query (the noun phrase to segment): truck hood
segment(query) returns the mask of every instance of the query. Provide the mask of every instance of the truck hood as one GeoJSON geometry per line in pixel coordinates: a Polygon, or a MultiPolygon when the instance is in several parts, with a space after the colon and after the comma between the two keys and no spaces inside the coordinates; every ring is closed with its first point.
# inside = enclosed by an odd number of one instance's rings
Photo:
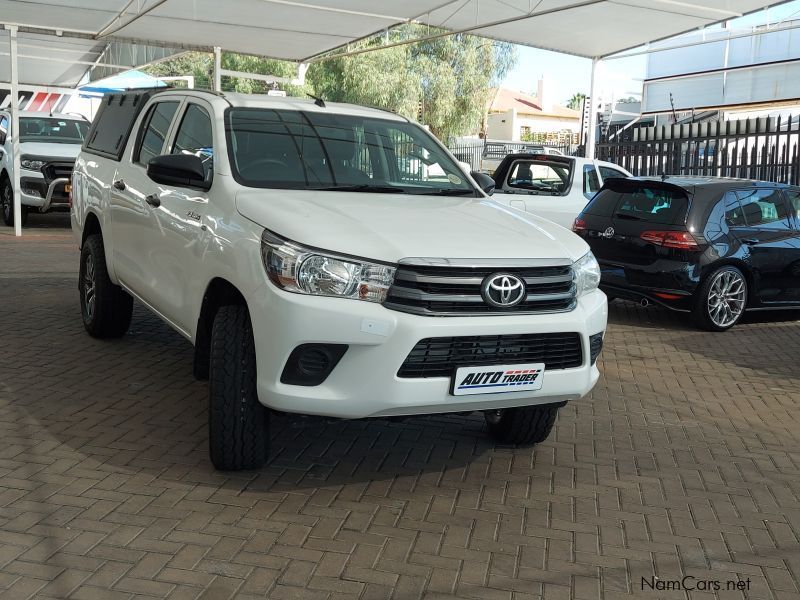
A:
{"type": "Polygon", "coordinates": [[[236,196],[237,210],[245,217],[279,235],[304,245],[356,256],[394,263],[404,258],[551,258],[576,260],[589,251],[588,245],[577,235],[547,220],[498,204],[487,198],[448,197],[294,190],[249,189],[239,191],[236,196]]]}
{"type": "Polygon", "coordinates": [[[20,145],[21,151],[21,155],[27,155],[48,158],[59,158],[76,159],[81,149],[81,145],[77,144],[56,143],[36,142],[22,142],[20,145]]]}

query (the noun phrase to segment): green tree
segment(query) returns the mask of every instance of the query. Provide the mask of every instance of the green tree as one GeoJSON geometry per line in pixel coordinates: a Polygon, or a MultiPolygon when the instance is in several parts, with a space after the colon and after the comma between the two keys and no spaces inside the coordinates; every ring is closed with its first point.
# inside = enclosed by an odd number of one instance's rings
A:
{"type": "Polygon", "coordinates": [[[568,102],[567,107],[574,110],[580,110],[587,95],[579,92],[574,94],[568,102]]]}
{"type": "Polygon", "coordinates": [[[153,64],[142,70],[155,77],[190,76],[195,76],[195,87],[209,89],[212,87],[213,69],[213,56],[207,53],[193,52],[187,52],[176,57],[153,64]]]}
{"type": "MultiPolygon", "coordinates": [[[[156,77],[193,75],[195,79],[195,87],[209,90],[212,86],[213,72],[213,57],[210,53],[188,52],[174,58],[154,64],[143,70],[156,77]]],[[[297,67],[295,63],[232,53],[222,53],[222,68],[233,71],[277,76],[291,79],[297,76],[297,67]]],[[[247,78],[236,78],[226,76],[222,78],[222,90],[246,93],[264,93],[273,87],[268,82],[247,78]]],[[[279,84],[278,88],[286,91],[288,95],[303,96],[311,90],[310,86],[296,86],[289,84],[279,84]]]]}
{"type": "MultiPolygon", "coordinates": [[[[365,40],[351,46],[351,50],[377,48],[370,52],[353,56],[333,57],[313,64],[308,73],[309,81],[318,94],[329,100],[371,105],[392,110],[410,118],[417,118],[441,139],[477,131],[483,122],[491,88],[501,82],[516,60],[516,49],[512,44],[493,42],[471,35],[453,35],[401,46],[379,49],[385,38],[365,40]]],[[[418,25],[408,25],[393,30],[389,35],[389,41],[394,42],[438,32],[418,25]]]]}
{"type": "MultiPolygon", "coordinates": [[[[375,49],[362,54],[347,56],[331,55],[309,66],[305,86],[277,85],[289,95],[300,96],[312,93],[329,101],[348,102],[391,110],[409,118],[418,119],[442,140],[478,131],[484,122],[491,88],[499,84],[516,61],[516,50],[513,45],[462,34],[380,49],[385,40],[396,42],[440,32],[417,25],[406,25],[392,30],[389,34],[364,40],[351,45],[350,50],[375,49]]],[[[151,66],[145,70],[155,76],[194,75],[196,87],[210,88],[213,75],[213,58],[208,54],[191,52],[151,66]]],[[[296,76],[297,68],[295,63],[224,52],[222,59],[223,68],[235,71],[268,74],[290,78],[296,76]]],[[[272,87],[268,83],[255,79],[223,77],[222,89],[250,93],[263,93],[272,87]]]]}

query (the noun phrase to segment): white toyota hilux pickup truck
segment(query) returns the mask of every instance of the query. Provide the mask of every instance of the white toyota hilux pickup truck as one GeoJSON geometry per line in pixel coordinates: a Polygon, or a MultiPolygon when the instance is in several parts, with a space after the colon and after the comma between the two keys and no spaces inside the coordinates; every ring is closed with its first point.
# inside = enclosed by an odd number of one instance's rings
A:
{"type": "MultiPolygon", "coordinates": [[[[89,128],[89,122],[80,116],[23,111],[19,115],[20,135],[19,135],[21,198],[20,222],[24,225],[30,211],[45,212],[53,210],[68,210],[70,178],[74,163],[89,128]]],[[[14,194],[12,182],[14,169],[13,140],[15,132],[11,131],[11,112],[7,110],[0,110],[0,202],[4,224],[14,226],[14,194]]]]}
{"type": "Polygon", "coordinates": [[[383,417],[482,410],[490,433],[506,443],[536,443],[549,435],[559,407],[590,392],[598,378],[597,360],[607,322],[607,300],[599,288],[599,267],[583,239],[547,221],[491,201],[492,179],[478,173],[467,175],[447,150],[420,126],[387,111],[308,100],[168,90],[106,96],[78,158],[73,177],[72,229],[81,248],[79,284],[82,317],[87,332],[96,337],[120,337],[129,329],[134,297],[194,344],[194,375],[209,379],[209,441],[212,464],[223,470],[258,468],[268,457],[270,410],[345,418],[383,417]]]}

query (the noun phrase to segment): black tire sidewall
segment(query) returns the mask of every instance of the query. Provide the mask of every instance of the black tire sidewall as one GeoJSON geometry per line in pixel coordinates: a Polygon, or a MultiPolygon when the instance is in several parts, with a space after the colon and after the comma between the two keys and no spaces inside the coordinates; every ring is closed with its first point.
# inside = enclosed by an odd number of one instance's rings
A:
{"type": "Polygon", "coordinates": [[[131,321],[133,301],[131,296],[121,288],[113,283],[109,276],[107,267],[103,240],[101,234],[94,234],[87,237],[83,243],[81,249],[78,287],[80,296],[81,314],[85,329],[92,336],[98,338],[118,338],[124,336],[128,329],[131,321]],[[94,289],[95,303],[93,317],[88,320],[85,303],[84,279],[86,268],[86,258],[91,255],[94,265],[94,289]]]}
{"type": "Polygon", "coordinates": [[[268,457],[269,429],[269,410],[259,402],[257,391],[257,367],[253,331],[247,307],[242,305],[221,306],[215,317],[211,334],[209,376],[209,453],[215,468],[225,471],[257,469],[265,463],[268,457]]]}
{"type": "Polygon", "coordinates": [[[526,445],[539,443],[545,440],[551,432],[561,405],[548,404],[504,409],[499,418],[495,421],[486,418],[487,428],[492,437],[502,442],[520,445],[526,445]]]}

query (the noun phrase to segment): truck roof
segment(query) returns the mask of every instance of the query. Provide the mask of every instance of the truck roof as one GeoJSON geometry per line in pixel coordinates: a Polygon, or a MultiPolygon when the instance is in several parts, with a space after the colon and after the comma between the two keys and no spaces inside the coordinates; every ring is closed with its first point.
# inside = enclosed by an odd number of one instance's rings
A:
{"type": "Polygon", "coordinates": [[[220,95],[234,107],[279,109],[312,112],[324,112],[402,121],[408,121],[403,117],[390,111],[378,108],[361,106],[347,103],[324,102],[324,107],[319,106],[316,100],[309,98],[285,97],[256,94],[226,93],[220,95]]]}

